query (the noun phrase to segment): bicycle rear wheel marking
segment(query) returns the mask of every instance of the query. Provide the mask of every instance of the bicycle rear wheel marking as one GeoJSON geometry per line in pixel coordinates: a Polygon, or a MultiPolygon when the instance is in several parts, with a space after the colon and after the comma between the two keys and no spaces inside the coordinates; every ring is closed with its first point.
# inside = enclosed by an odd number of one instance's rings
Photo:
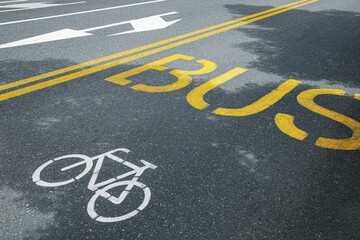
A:
{"type": "MultiPolygon", "coordinates": [[[[71,155],[67,155],[60,157],[53,159],[55,160],[50,160],[46,162],[36,169],[32,176],[32,179],[37,185],[45,187],[56,187],[66,185],[75,181],[86,175],[91,169],[92,167],[92,160],[88,157],[86,155],[76,154],[69,154],[71,155]],[[68,159],[72,159],[74,158],[79,158],[83,160],[78,163],[86,164],[86,166],[84,170],[79,174],[75,177],[65,181],[57,182],[47,182],[43,180],[41,180],[40,174],[45,168],[51,164],[61,160],[68,159]]],[[[78,166],[78,164],[74,164],[70,166],[78,166]]]]}

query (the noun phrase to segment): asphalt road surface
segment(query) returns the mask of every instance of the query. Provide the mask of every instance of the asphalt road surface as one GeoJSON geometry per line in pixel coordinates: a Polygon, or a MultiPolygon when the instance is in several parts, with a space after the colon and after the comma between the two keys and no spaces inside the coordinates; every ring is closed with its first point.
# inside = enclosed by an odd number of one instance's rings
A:
{"type": "Polygon", "coordinates": [[[117,0],[99,1],[42,0],[1,0],[0,8],[0,239],[342,239],[360,239],[360,0],[210,0],[117,0]]]}

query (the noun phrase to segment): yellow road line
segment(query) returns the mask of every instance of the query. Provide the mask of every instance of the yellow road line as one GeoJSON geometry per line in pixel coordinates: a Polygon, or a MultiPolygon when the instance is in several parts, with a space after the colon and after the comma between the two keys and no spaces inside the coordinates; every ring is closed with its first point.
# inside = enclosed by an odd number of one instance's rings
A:
{"type": "Polygon", "coordinates": [[[33,82],[75,70],[85,67],[100,63],[135,53],[163,45],[192,36],[205,32],[229,25],[258,16],[278,10],[284,8],[298,4],[303,2],[310,1],[308,0],[302,0],[297,2],[277,7],[261,12],[220,24],[200,30],[172,38],[149,44],[136,48],[128,50],[111,55],[86,62],[68,67],[43,74],[25,79],[14,82],[0,86],[0,91],[12,88],[33,82]]]}
{"type": "Polygon", "coordinates": [[[318,1],[319,0],[311,0],[303,3],[273,12],[245,21],[222,28],[209,32],[190,38],[164,46],[151,50],[118,60],[98,66],[93,67],[89,69],[84,70],[47,81],[29,86],[21,89],[15,90],[11,92],[5,93],[0,95],[0,101],[1,101],[21,95],[51,86],[71,80],[103,70],[125,63],[138,59],[160,52],[176,47],[204,38],[223,32],[257,21],[265,18],[285,12],[290,10],[296,8],[318,1]]]}

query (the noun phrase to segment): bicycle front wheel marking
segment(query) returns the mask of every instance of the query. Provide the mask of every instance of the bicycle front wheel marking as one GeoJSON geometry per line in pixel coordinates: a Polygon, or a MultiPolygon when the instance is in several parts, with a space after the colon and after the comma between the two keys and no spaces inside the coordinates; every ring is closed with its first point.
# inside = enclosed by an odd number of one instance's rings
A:
{"type": "MultiPolygon", "coordinates": [[[[101,222],[117,222],[125,220],[130,218],[134,216],[142,210],[147,206],[149,202],[151,197],[151,193],[150,189],[143,184],[139,182],[135,182],[134,185],[140,188],[144,191],[144,199],[141,205],[135,210],[131,211],[131,212],[121,216],[115,217],[106,217],[100,216],[96,213],[95,208],[95,203],[97,199],[97,198],[101,196],[99,193],[95,193],[95,194],[89,201],[87,206],[87,210],[90,217],[95,220],[101,222]]],[[[114,187],[125,185],[129,185],[130,181],[120,181],[122,182],[117,182],[109,185],[103,189],[102,190],[102,191],[106,191],[114,187]]]]}

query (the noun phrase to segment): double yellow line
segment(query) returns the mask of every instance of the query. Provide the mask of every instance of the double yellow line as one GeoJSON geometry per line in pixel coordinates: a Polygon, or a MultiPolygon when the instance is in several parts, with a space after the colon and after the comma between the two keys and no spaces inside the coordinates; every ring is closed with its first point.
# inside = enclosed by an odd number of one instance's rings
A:
{"type": "Polygon", "coordinates": [[[82,68],[97,64],[125,56],[127,57],[110,62],[66,75],[21,88],[1,94],[0,95],[0,101],[8,99],[51,86],[68,81],[97,72],[125,63],[167,50],[176,47],[198,40],[220,33],[263,19],[318,1],[319,0],[303,0],[274,8],[261,12],[210,27],[176,37],[149,44],[136,48],[86,62],[47,73],[25,79],[0,86],[0,91],[10,89],[62,74],[82,68]],[[139,53],[131,56],[127,56],[135,53],[139,53]]]}

